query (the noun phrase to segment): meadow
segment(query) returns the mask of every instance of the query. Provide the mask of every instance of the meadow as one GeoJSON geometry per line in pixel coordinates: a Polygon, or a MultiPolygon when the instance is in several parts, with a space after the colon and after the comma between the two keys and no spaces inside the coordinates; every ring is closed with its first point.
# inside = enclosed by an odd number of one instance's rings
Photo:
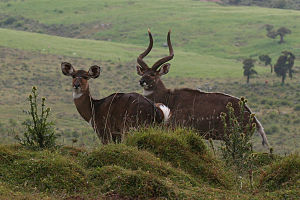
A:
{"type": "Polygon", "coordinates": [[[300,35],[300,11],[248,6],[229,6],[211,2],[192,0],[92,0],[88,1],[80,0],[2,0],[0,4],[0,179],[0,199],[111,199],[285,199],[295,199],[299,198],[300,146],[300,35]],[[147,28],[150,28],[154,38],[154,48],[145,59],[149,65],[169,53],[165,44],[167,33],[171,28],[171,39],[175,54],[169,73],[161,78],[168,88],[191,88],[212,92],[222,92],[239,97],[247,97],[249,106],[263,125],[273,151],[262,146],[260,136],[256,133],[252,139],[254,150],[251,159],[251,171],[244,169],[242,174],[226,164],[220,155],[220,142],[215,141],[211,144],[191,130],[177,128],[173,130],[157,127],[147,129],[131,130],[120,144],[102,145],[90,126],[79,115],[74,105],[72,96],[71,79],[61,73],[60,64],[64,61],[71,62],[76,69],[86,69],[95,64],[100,65],[102,69],[100,77],[89,81],[92,95],[97,99],[105,97],[114,92],[142,92],[136,70],[136,58],[148,45],[147,28]],[[58,136],[56,148],[37,151],[20,146],[14,137],[23,135],[25,129],[22,124],[29,116],[22,111],[29,109],[28,97],[34,85],[38,88],[39,97],[46,97],[46,105],[51,108],[50,120],[55,123],[54,128],[58,136]],[[293,79],[288,78],[282,87],[280,77],[270,73],[270,67],[258,61],[258,55],[269,54],[273,65],[283,50],[292,51],[296,56],[293,79]],[[293,32],[285,37],[285,43],[279,44],[279,38],[271,39],[266,36],[265,24],[273,24],[275,29],[285,26],[293,32]],[[259,73],[250,79],[250,84],[246,84],[246,79],[243,75],[242,60],[250,57],[256,60],[254,69],[259,73]]]}
{"type": "MultiPolygon", "coordinates": [[[[242,59],[248,57],[256,59],[262,54],[270,54],[274,64],[282,50],[290,50],[296,55],[295,72],[299,71],[299,62],[297,58],[300,56],[299,39],[300,34],[299,21],[300,15],[299,11],[256,7],[224,6],[209,2],[183,0],[179,1],[101,1],[55,1],[17,0],[17,1],[0,1],[0,22],[1,82],[0,116],[3,138],[2,143],[15,142],[12,135],[22,132],[21,122],[27,117],[22,111],[28,107],[26,99],[34,85],[38,86],[40,95],[46,97],[48,104],[52,109],[52,118],[55,122],[57,131],[63,136],[59,141],[70,145],[73,137],[81,138],[78,144],[91,146],[99,142],[90,128],[79,116],[72,102],[71,80],[61,74],[60,65],[62,61],[71,62],[77,69],[82,68],[86,69],[93,64],[102,65],[103,71],[99,78],[90,82],[94,98],[104,97],[114,92],[143,92],[139,86],[135,68],[136,58],[148,45],[147,27],[151,29],[154,37],[154,48],[146,59],[146,63],[152,63],[169,52],[165,46],[167,30],[172,29],[171,38],[175,53],[170,72],[163,79],[170,88],[182,87],[199,88],[208,91],[220,91],[240,97],[244,96],[249,99],[249,105],[263,123],[272,145],[276,146],[275,153],[287,153],[299,150],[299,87],[299,78],[298,73],[281,88],[279,78],[270,73],[268,68],[256,61],[255,68],[259,74],[250,80],[250,86],[245,85],[242,68],[242,59]],[[286,36],[284,44],[278,44],[278,38],[274,40],[266,37],[265,24],[271,24],[276,27],[287,26],[293,33],[286,36]]],[[[254,138],[256,145],[261,150],[258,136],[254,138]]]]}

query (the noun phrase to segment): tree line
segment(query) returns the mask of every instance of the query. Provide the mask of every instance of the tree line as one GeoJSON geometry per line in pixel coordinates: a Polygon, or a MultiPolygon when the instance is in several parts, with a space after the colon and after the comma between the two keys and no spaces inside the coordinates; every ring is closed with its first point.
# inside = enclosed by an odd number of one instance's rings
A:
{"type": "MultiPolygon", "coordinates": [[[[287,75],[292,79],[295,72],[293,69],[294,63],[296,58],[294,54],[291,52],[287,51],[283,51],[282,53],[283,54],[278,57],[277,62],[276,62],[273,67],[271,57],[268,55],[263,55],[259,56],[259,60],[264,63],[265,66],[270,66],[270,69],[271,73],[275,72],[275,74],[279,77],[281,77],[281,85],[284,85],[287,75]]],[[[250,79],[253,75],[257,74],[257,72],[254,68],[254,64],[256,60],[251,58],[248,58],[243,60],[243,64],[244,74],[247,78],[247,84],[249,84],[250,79]]]]}

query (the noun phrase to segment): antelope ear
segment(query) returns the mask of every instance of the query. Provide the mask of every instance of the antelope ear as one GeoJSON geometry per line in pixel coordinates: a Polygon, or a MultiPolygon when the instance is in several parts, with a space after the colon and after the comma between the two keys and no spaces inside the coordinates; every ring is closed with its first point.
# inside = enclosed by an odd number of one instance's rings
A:
{"type": "Polygon", "coordinates": [[[101,70],[102,69],[98,66],[96,65],[92,65],[94,66],[91,66],[88,72],[88,73],[90,77],[90,78],[94,78],[94,79],[98,77],[99,77],[101,70]]]}
{"type": "Polygon", "coordinates": [[[164,64],[159,70],[159,75],[164,75],[168,73],[169,72],[170,64],[168,63],[164,64]]]}
{"type": "Polygon", "coordinates": [[[136,66],[137,72],[137,74],[141,76],[145,75],[144,74],[144,69],[138,65],[136,66]]]}
{"type": "Polygon", "coordinates": [[[71,76],[75,71],[75,70],[71,64],[67,62],[62,62],[61,65],[61,69],[63,74],[67,76],[71,76]]]}

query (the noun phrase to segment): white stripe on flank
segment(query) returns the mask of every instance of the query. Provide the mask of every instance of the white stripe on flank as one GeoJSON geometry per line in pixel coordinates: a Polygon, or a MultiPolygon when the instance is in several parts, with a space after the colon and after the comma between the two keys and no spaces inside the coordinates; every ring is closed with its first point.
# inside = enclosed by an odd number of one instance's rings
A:
{"type": "Polygon", "coordinates": [[[164,122],[168,122],[169,119],[171,115],[171,112],[169,108],[163,104],[160,104],[159,107],[163,113],[164,117],[164,122]]]}

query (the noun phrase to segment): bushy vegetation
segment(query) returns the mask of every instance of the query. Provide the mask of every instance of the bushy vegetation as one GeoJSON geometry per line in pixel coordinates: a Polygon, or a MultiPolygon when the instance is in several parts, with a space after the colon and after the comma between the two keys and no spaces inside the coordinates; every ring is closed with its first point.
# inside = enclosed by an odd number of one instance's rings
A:
{"type": "MultiPolygon", "coordinates": [[[[299,189],[300,185],[300,157],[297,153],[293,155],[287,156],[287,157],[281,160],[275,162],[270,165],[269,165],[262,169],[259,185],[259,187],[261,187],[269,191],[273,191],[284,188],[294,187],[299,189]]],[[[300,195],[300,191],[298,191],[299,193],[300,195]]]]}
{"type": "Polygon", "coordinates": [[[24,111],[32,117],[23,122],[26,129],[23,138],[17,135],[16,138],[19,142],[22,145],[33,148],[48,148],[57,146],[55,141],[57,137],[54,130],[53,126],[53,122],[49,122],[48,118],[50,113],[50,108],[46,108],[45,102],[45,98],[42,98],[41,103],[41,108],[39,108],[38,96],[36,87],[33,87],[28,99],[30,106],[30,111],[24,111]]]}
{"type": "Polygon", "coordinates": [[[222,0],[223,3],[232,5],[236,5],[253,6],[259,6],[272,8],[287,9],[293,9],[300,10],[300,5],[299,1],[295,0],[256,0],[222,0]]]}
{"type": "Polygon", "coordinates": [[[240,114],[234,114],[237,113],[229,102],[226,107],[227,109],[227,113],[222,113],[221,116],[224,128],[224,142],[221,142],[221,151],[223,159],[226,161],[227,165],[232,166],[236,170],[239,175],[245,172],[245,171],[252,170],[252,160],[253,146],[251,141],[251,137],[252,137],[256,129],[256,125],[254,122],[254,113],[246,120],[244,113],[247,100],[243,96],[239,102],[239,108],[240,114]]]}
{"type": "Polygon", "coordinates": [[[202,199],[211,198],[218,199],[222,198],[231,199],[279,199],[284,196],[295,197],[300,193],[296,190],[299,184],[299,155],[296,154],[283,158],[270,154],[255,153],[252,165],[255,166],[254,187],[249,191],[246,181],[243,188],[237,190],[240,182],[236,182],[232,172],[222,164],[224,162],[211,154],[206,144],[192,131],[179,128],[172,131],[157,127],[131,132],[128,138],[124,144],[110,144],[88,151],[82,148],[62,147],[55,150],[31,150],[19,145],[0,145],[0,199],[6,199],[13,195],[17,199],[27,198],[32,199],[76,199],[114,198],[119,199],[158,199],[162,198],[173,199],[202,199]],[[223,180],[222,185],[211,180],[223,180]],[[214,177],[212,171],[216,171],[218,178],[214,177]],[[225,188],[224,185],[231,185],[225,188]],[[205,168],[215,168],[210,170],[205,168]],[[162,133],[163,137],[159,137],[162,133]]]}

